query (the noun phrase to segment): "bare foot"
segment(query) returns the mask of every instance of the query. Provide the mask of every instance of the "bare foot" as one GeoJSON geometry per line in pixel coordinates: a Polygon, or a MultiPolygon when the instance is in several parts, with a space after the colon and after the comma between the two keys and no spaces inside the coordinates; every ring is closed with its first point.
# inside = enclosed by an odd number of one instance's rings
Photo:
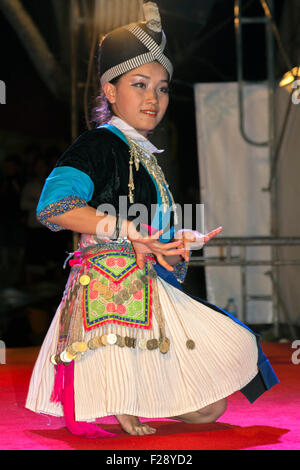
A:
{"type": "Polygon", "coordinates": [[[115,416],[123,430],[129,434],[134,435],[145,435],[154,434],[156,431],[156,429],[151,427],[145,423],[141,423],[138,417],[124,414],[125,415],[117,415],[115,416]]]}

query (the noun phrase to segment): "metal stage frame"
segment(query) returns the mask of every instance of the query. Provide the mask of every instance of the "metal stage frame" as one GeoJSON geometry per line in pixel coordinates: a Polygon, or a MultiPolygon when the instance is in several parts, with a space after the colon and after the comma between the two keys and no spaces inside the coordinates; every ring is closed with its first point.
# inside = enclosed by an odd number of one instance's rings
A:
{"type": "MultiPolygon", "coordinates": [[[[189,264],[192,267],[201,267],[216,266],[221,267],[236,266],[240,266],[241,284],[242,310],[239,319],[247,324],[247,302],[252,300],[264,301],[268,301],[272,300],[272,296],[254,295],[248,295],[246,287],[246,270],[247,266],[266,266],[271,268],[263,274],[270,277],[271,282],[273,289],[273,295],[275,293],[283,315],[288,327],[292,341],[298,337],[294,326],[291,320],[291,316],[278,287],[277,279],[274,276],[273,271],[280,266],[300,266],[300,259],[294,260],[267,259],[247,260],[246,251],[248,247],[259,246],[268,246],[274,248],[292,246],[300,246],[300,237],[266,237],[220,237],[210,240],[209,247],[220,247],[220,252],[219,256],[199,256],[192,254],[189,264]],[[232,255],[232,248],[239,247],[239,255],[232,255]]],[[[273,312],[273,331],[275,338],[279,338],[279,316],[274,317],[274,309],[273,312]]]]}

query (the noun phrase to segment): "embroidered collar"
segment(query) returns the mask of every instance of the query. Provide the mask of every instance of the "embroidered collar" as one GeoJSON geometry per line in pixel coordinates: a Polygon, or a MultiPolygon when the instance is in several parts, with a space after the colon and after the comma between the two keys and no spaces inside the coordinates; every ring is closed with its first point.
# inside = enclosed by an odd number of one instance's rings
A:
{"type": "Polygon", "coordinates": [[[127,136],[134,140],[135,141],[147,151],[150,153],[161,153],[165,151],[163,150],[157,149],[157,147],[151,143],[148,139],[139,133],[135,129],[120,118],[116,116],[113,116],[109,122],[109,123],[117,128],[127,136]]]}

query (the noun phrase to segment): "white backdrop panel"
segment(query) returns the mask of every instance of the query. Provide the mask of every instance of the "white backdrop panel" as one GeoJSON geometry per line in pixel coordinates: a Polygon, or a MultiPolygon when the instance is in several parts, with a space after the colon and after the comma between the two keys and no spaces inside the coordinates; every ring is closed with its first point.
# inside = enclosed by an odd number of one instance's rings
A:
{"type": "MultiPolygon", "coordinates": [[[[262,190],[268,186],[270,168],[268,147],[259,147],[250,145],[242,138],[239,128],[239,115],[237,83],[195,84],[195,97],[201,201],[204,205],[205,230],[208,231],[220,225],[224,226],[222,236],[263,236],[270,235],[270,193],[262,190]]],[[[244,91],[245,131],[250,138],[259,142],[268,140],[268,99],[267,88],[262,85],[246,85],[244,91]]],[[[208,300],[221,307],[225,306],[229,297],[235,297],[240,317],[241,307],[241,275],[239,267],[206,267],[206,276],[208,300]]],[[[247,267],[247,293],[253,295],[271,295],[271,286],[269,278],[264,273],[268,270],[268,266],[247,267]]],[[[247,306],[246,319],[247,323],[272,323],[272,305],[270,301],[250,301],[247,306]]],[[[266,247],[252,247],[247,249],[247,259],[270,259],[270,249],[266,247]]],[[[208,246],[205,250],[205,256],[217,256],[220,248],[208,246]]],[[[237,247],[232,253],[240,253],[237,247]]]]}

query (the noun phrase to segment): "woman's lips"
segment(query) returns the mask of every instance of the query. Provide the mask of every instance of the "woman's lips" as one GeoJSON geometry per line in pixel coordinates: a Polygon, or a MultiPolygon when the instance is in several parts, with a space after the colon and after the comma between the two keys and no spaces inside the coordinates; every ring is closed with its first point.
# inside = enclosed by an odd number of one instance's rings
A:
{"type": "Polygon", "coordinates": [[[142,113],[145,114],[150,117],[156,117],[158,113],[157,111],[149,110],[141,110],[142,113]]]}

